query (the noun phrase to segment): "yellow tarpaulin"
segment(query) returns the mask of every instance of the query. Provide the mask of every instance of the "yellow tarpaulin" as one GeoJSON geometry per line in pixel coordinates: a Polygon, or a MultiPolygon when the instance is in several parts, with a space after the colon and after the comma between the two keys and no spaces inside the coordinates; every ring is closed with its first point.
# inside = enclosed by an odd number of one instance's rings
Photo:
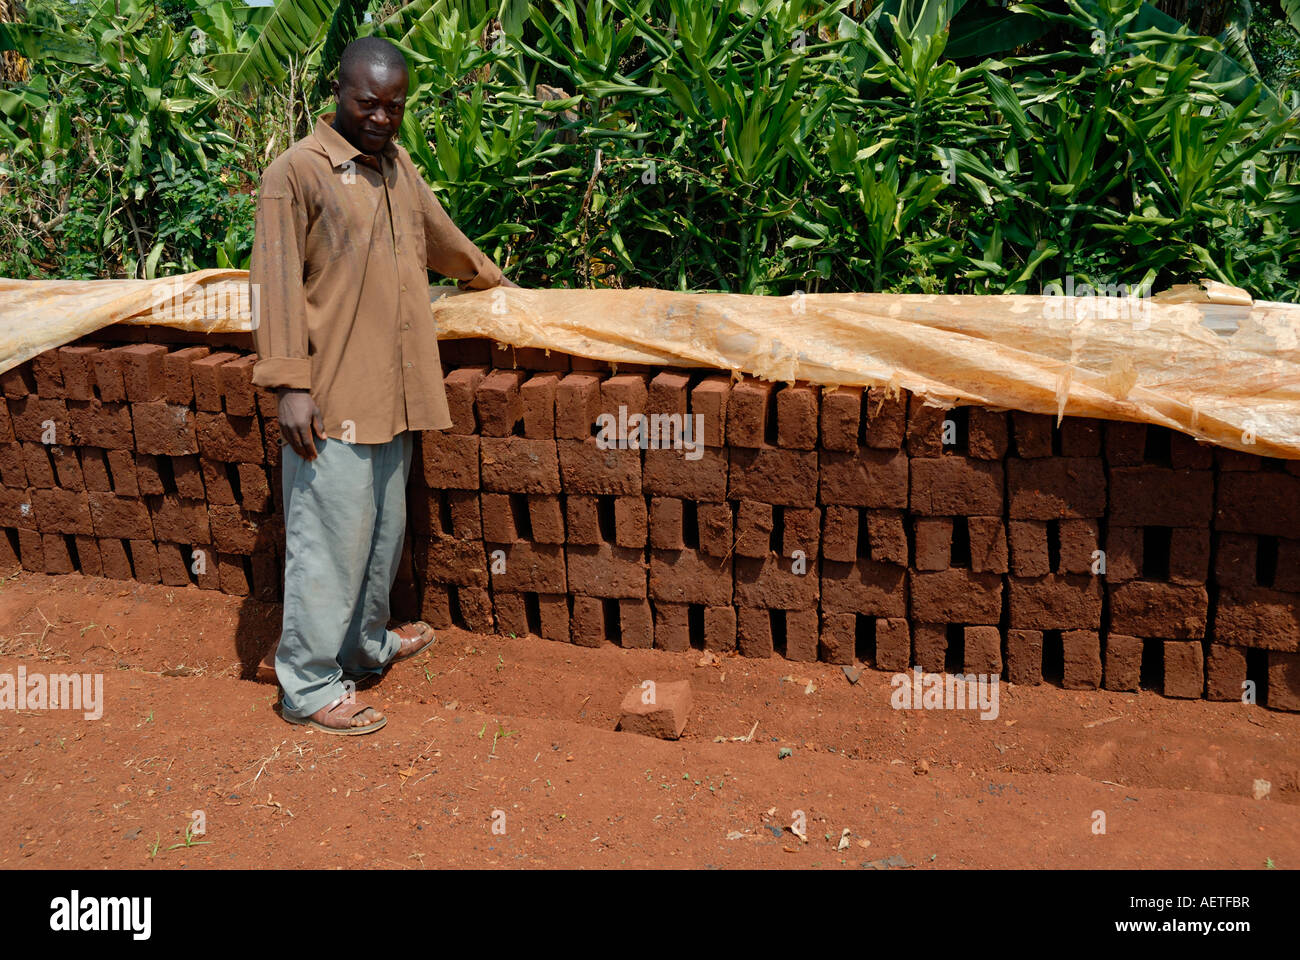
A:
{"type": "MultiPolygon", "coordinates": [[[[1154,423],[1227,447],[1266,456],[1300,459],[1300,305],[1255,302],[1236,288],[1206,282],[1149,298],[1118,296],[958,296],[823,294],[776,297],[683,293],[641,288],[625,290],[488,290],[435,299],[432,310],[441,338],[485,337],[517,347],[536,347],[620,363],[715,367],[775,381],[805,380],[825,385],[889,385],[919,393],[936,404],[975,403],[1030,412],[1154,423]]],[[[213,333],[250,331],[253,305],[243,271],[209,270],[161,280],[45,281],[0,280],[0,372],[114,322],[157,324],[213,333]]]]}

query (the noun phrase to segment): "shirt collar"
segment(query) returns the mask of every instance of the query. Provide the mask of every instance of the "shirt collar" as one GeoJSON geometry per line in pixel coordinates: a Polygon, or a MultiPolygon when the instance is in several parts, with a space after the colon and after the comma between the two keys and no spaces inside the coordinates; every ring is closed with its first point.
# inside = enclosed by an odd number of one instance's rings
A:
{"type": "MultiPolygon", "coordinates": [[[[336,167],[356,157],[364,154],[344,138],[332,125],[336,113],[332,112],[323,115],[319,118],[313,134],[326,153],[332,166],[336,167]]],[[[391,139],[381,151],[382,155],[390,159],[395,159],[397,155],[396,144],[391,139]]]]}

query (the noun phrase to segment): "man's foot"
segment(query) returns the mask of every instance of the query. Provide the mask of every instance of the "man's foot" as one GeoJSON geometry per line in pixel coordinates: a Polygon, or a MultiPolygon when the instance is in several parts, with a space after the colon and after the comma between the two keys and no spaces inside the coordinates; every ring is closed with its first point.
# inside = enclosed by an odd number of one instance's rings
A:
{"type": "Polygon", "coordinates": [[[338,735],[360,735],[376,731],[386,724],[387,718],[376,708],[355,702],[347,703],[344,698],[339,698],[307,717],[299,718],[282,712],[283,719],[293,724],[310,726],[326,733],[338,735]]]}
{"type": "Polygon", "coordinates": [[[395,663],[412,657],[422,652],[434,643],[436,639],[434,629],[424,621],[417,621],[402,624],[393,628],[393,632],[397,634],[401,640],[401,644],[391,663],[395,663]]]}

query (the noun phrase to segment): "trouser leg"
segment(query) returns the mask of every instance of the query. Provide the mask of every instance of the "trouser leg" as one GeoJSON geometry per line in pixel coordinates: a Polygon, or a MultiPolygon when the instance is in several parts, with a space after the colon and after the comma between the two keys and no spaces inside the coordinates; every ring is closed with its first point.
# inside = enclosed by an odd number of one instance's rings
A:
{"type": "Polygon", "coordinates": [[[406,532],[406,486],[412,462],[413,434],[405,430],[388,443],[376,446],[374,452],[374,495],[375,517],[374,534],[358,605],[346,635],[340,657],[340,664],[347,675],[356,677],[380,673],[396,654],[401,642],[397,634],[388,629],[391,591],[395,581],[406,532]]]}
{"type": "Polygon", "coordinates": [[[286,552],[282,634],[276,659],[277,678],[283,691],[283,711],[298,717],[308,716],[345,694],[339,658],[362,591],[375,527],[375,501],[370,445],[349,444],[337,439],[317,439],[318,457],[306,462],[287,445],[282,448],[282,473],[286,552]]]}

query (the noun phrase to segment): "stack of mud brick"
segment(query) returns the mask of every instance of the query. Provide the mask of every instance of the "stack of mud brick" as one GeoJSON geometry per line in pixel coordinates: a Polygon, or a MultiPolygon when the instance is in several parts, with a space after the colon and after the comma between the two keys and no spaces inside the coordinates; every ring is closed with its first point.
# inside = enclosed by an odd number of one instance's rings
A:
{"type": "Polygon", "coordinates": [[[27,570],[57,574],[72,572],[181,587],[189,585],[274,601],[280,594],[283,537],[278,476],[279,447],[273,396],[251,385],[252,355],[195,345],[84,343],[49,350],[0,376],[0,527],[0,563],[20,563],[27,570]]]}
{"type": "MultiPolygon", "coordinates": [[[[714,371],[631,367],[477,341],[451,341],[441,350],[452,428],[423,434],[408,486],[409,535],[394,595],[394,611],[445,626],[599,646],[710,651],[874,667],[1002,675],[1014,684],[1056,683],[1072,689],[1156,690],[1173,697],[1255,701],[1300,711],[1300,464],[1211,448],[1165,428],[965,407],[944,410],[887,390],[769,383],[714,371]],[[703,423],[686,450],[600,443],[602,415],[624,423],[637,414],[703,423]]],[[[4,375],[0,427],[0,560],[51,573],[73,571],[277,599],[284,559],[274,398],[252,387],[249,350],[187,345],[84,343],[53,350],[4,375]]]]}

